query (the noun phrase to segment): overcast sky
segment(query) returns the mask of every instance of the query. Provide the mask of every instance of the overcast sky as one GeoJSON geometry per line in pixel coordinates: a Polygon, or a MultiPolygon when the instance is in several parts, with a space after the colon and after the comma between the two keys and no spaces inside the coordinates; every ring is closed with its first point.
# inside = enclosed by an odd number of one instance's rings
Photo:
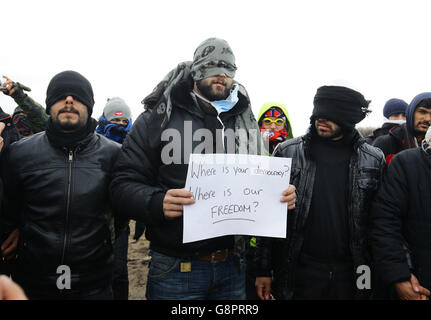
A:
{"type": "MultiPolygon", "coordinates": [[[[358,126],[380,126],[383,120],[382,109],[385,102],[394,97],[403,99],[409,103],[417,93],[431,91],[430,19],[427,1],[277,1],[273,0],[247,1],[162,0],[154,1],[80,1],[15,1],[1,7],[0,18],[3,31],[0,48],[0,73],[31,87],[30,96],[44,105],[47,84],[54,75],[65,70],[76,70],[92,82],[96,102],[93,117],[101,116],[107,97],[120,96],[131,106],[134,120],[143,110],[141,101],[169,71],[182,61],[192,60],[195,48],[208,37],[220,37],[228,41],[235,55],[238,69],[235,79],[243,84],[250,94],[254,113],[267,101],[279,101],[287,106],[295,136],[305,133],[309,124],[314,94],[319,86],[327,84],[342,84],[356,89],[372,100],[372,113],[358,126]]],[[[0,94],[0,106],[11,114],[16,106],[10,97],[0,94]]]]}

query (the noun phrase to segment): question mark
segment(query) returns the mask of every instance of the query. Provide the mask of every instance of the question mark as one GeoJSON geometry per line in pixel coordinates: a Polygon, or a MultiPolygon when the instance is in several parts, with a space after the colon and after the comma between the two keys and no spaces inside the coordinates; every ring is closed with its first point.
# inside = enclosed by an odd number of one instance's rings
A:
{"type": "Polygon", "coordinates": [[[286,165],[284,166],[287,167],[284,174],[287,175],[289,172],[290,168],[286,165]]]}
{"type": "Polygon", "coordinates": [[[260,202],[255,201],[253,203],[255,206],[254,210],[255,208],[254,212],[256,212],[256,208],[258,207],[259,203],[260,202]]]}

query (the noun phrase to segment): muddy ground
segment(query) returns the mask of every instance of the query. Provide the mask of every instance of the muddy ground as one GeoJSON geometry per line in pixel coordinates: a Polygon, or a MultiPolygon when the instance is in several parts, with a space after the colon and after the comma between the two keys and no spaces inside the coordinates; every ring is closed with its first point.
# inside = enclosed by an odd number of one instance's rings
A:
{"type": "Polygon", "coordinates": [[[135,222],[131,220],[130,225],[130,230],[128,254],[128,261],[129,283],[129,300],[145,300],[145,295],[146,283],[148,271],[148,264],[142,264],[142,259],[148,255],[149,247],[149,241],[145,239],[144,234],[137,243],[133,240],[133,236],[135,228],[135,222]]]}

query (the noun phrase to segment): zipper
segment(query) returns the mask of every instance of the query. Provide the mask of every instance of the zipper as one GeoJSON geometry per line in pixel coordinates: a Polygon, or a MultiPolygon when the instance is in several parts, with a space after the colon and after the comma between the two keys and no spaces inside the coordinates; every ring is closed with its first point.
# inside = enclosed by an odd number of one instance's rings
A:
{"type": "Polygon", "coordinates": [[[67,195],[66,210],[65,229],[63,243],[63,248],[61,262],[60,266],[64,264],[65,253],[67,244],[68,228],[69,221],[71,190],[72,171],[73,157],[73,151],[69,149],[68,156],[68,188],[67,195]]]}

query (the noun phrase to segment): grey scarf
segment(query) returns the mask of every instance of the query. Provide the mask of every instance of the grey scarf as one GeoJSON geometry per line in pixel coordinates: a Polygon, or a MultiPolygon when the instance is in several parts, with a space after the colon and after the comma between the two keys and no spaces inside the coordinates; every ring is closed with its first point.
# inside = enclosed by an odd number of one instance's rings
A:
{"type": "MultiPolygon", "coordinates": [[[[156,147],[160,142],[160,137],[162,132],[166,127],[170,119],[173,107],[171,97],[172,89],[181,81],[191,76],[191,68],[192,62],[189,61],[180,63],[175,69],[170,71],[156,87],[151,94],[146,97],[142,102],[146,110],[151,110],[152,114],[152,118],[150,122],[150,131],[151,129],[155,137],[150,141],[151,147],[156,147]]],[[[236,117],[235,124],[235,153],[241,154],[260,155],[264,154],[264,147],[260,131],[255,117],[252,111],[249,97],[247,92],[243,86],[238,83],[239,87],[239,92],[247,98],[248,107],[245,111],[236,117]]]]}

